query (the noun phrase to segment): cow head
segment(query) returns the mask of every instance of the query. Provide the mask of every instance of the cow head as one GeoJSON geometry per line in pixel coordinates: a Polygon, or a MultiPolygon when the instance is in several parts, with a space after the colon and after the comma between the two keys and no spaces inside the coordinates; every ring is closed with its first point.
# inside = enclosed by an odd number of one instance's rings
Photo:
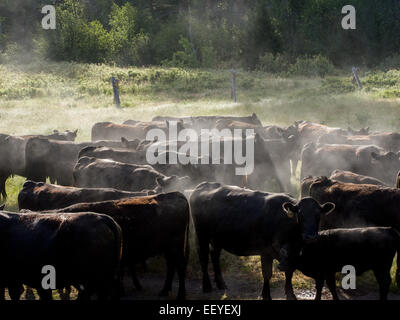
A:
{"type": "Polygon", "coordinates": [[[126,137],[121,137],[121,142],[123,146],[123,147],[128,149],[135,150],[137,149],[141,141],[138,139],[131,140],[131,141],[125,138],[126,137]]]}
{"type": "Polygon", "coordinates": [[[289,218],[295,218],[299,224],[301,231],[302,239],[307,242],[316,240],[318,236],[318,232],[321,215],[327,215],[335,209],[335,205],[329,201],[321,206],[316,200],[310,197],[307,197],[300,200],[296,205],[289,202],[285,202],[282,207],[285,212],[289,218]]]}
{"type": "Polygon", "coordinates": [[[304,242],[307,243],[313,242],[317,240],[320,220],[321,216],[330,214],[335,209],[335,205],[330,202],[321,205],[314,199],[310,197],[306,197],[296,203],[286,202],[282,205],[283,210],[290,220],[288,224],[289,227],[286,232],[285,240],[281,245],[279,255],[280,264],[279,264],[278,268],[283,271],[287,271],[293,268],[295,260],[299,255],[304,242]]]}
{"type": "Polygon", "coordinates": [[[382,154],[378,154],[372,151],[371,156],[373,160],[374,170],[376,172],[373,176],[382,180],[388,184],[392,185],[396,177],[396,173],[397,173],[400,167],[400,152],[395,153],[393,152],[389,152],[382,154]]]}
{"type": "Polygon", "coordinates": [[[173,176],[167,177],[160,177],[156,179],[157,185],[157,191],[158,189],[159,191],[161,187],[162,192],[167,193],[165,192],[179,191],[183,192],[189,185],[191,180],[188,176],[183,177],[179,177],[174,175],[173,176]]]}
{"type": "Polygon", "coordinates": [[[363,128],[362,128],[359,130],[355,130],[349,127],[348,126],[347,132],[348,130],[348,134],[353,135],[368,135],[369,133],[370,128],[369,127],[363,128]]]}
{"type": "Polygon", "coordinates": [[[256,125],[262,126],[262,124],[258,117],[254,112],[251,117],[252,120],[254,124],[258,124],[256,125]]]}
{"type": "Polygon", "coordinates": [[[71,142],[75,141],[75,140],[77,136],[78,129],[74,130],[76,131],[72,131],[66,130],[65,134],[67,142],[68,141],[73,141],[71,142]]]}
{"type": "Polygon", "coordinates": [[[301,199],[306,197],[310,195],[310,188],[315,179],[313,176],[309,175],[302,179],[300,189],[300,197],[301,199]]]}

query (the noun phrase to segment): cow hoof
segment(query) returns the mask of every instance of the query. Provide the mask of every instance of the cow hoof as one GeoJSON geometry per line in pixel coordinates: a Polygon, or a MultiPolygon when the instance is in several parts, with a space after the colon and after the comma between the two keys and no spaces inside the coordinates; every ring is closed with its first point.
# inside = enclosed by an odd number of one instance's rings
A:
{"type": "Polygon", "coordinates": [[[160,291],[159,296],[164,297],[169,295],[169,290],[164,289],[160,291]]]}
{"type": "Polygon", "coordinates": [[[203,286],[203,293],[208,293],[212,292],[212,287],[210,286],[203,286]]]}
{"type": "Polygon", "coordinates": [[[176,300],[178,301],[182,301],[186,300],[186,295],[184,294],[180,294],[178,295],[176,300]]]}
{"type": "Polygon", "coordinates": [[[228,289],[225,283],[217,283],[217,287],[219,290],[223,290],[228,289]]]}
{"type": "Polygon", "coordinates": [[[143,287],[139,284],[135,284],[134,286],[137,292],[138,291],[143,291],[143,287]]]}
{"type": "Polygon", "coordinates": [[[297,300],[297,298],[292,292],[291,294],[287,294],[286,297],[287,300],[297,300]]]}

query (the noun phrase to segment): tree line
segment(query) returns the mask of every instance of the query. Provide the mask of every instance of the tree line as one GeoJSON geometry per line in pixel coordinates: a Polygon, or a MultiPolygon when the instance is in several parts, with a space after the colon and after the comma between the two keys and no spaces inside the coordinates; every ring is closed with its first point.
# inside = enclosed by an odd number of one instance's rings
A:
{"type": "Polygon", "coordinates": [[[351,4],[356,8],[356,30],[344,30],[341,25],[343,6],[350,4],[346,0],[134,0],[0,0],[0,50],[4,55],[11,51],[32,52],[45,58],[60,61],[71,61],[97,63],[115,63],[119,65],[159,65],[185,67],[242,67],[252,69],[262,66],[272,69],[277,65],[294,65],[299,58],[318,57],[339,66],[356,65],[376,66],[386,59],[396,60],[400,52],[400,2],[396,0],[353,0],[351,4]],[[56,7],[56,30],[43,30],[41,26],[42,15],[41,8],[49,3],[56,7]]]}

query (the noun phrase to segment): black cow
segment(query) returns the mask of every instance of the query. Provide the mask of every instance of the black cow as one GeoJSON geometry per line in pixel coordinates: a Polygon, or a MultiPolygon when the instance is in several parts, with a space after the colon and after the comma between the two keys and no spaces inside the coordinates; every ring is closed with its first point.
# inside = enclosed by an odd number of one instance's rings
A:
{"type": "Polygon", "coordinates": [[[176,269],[179,277],[179,284],[178,299],[185,299],[185,278],[186,268],[189,251],[189,205],[184,195],[177,192],[172,193],[102,202],[77,204],[57,211],[66,213],[86,211],[108,214],[121,226],[124,238],[123,263],[128,265],[131,271],[136,288],[142,288],[136,276],[135,264],[157,255],[164,255],[167,262],[167,275],[164,287],[159,294],[163,296],[167,295],[172,288],[172,281],[176,269]]]}
{"type": "Polygon", "coordinates": [[[29,180],[45,182],[48,176],[52,182],[57,181],[60,185],[73,186],[73,169],[78,159],[79,152],[84,148],[90,146],[106,146],[123,148],[126,147],[136,147],[139,143],[137,140],[129,141],[123,137],[120,141],[106,141],[88,142],[76,143],[65,141],[57,141],[38,138],[32,138],[27,141],[26,146],[25,159],[26,157],[26,173],[25,175],[29,180]]]}
{"type": "Polygon", "coordinates": [[[14,175],[26,176],[25,154],[25,150],[28,140],[35,137],[44,139],[48,139],[64,141],[74,141],[76,137],[77,131],[72,132],[68,130],[65,132],[61,133],[54,129],[54,133],[49,135],[36,135],[14,136],[12,135],[0,134],[0,195],[5,200],[7,196],[5,188],[5,183],[9,176],[14,175]]]}
{"type": "MultiPolygon", "coordinates": [[[[206,293],[212,289],[208,273],[208,258],[210,252],[215,274],[215,280],[218,288],[222,289],[226,287],[220,270],[219,259],[222,248],[235,255],[247,256],[252,255],[261,255],[261,259],[264,282],[262,294],[264,299],[271,299],[269,281],[272,275],[272,261],[279,258],[280,249],[284,248],[290,255],[292,243],[297,243],[300,237],[308,241],[313,239],[317,236],[319,220],[322,213],[328,213],[334,209],[334,204],[328,202],[321,207],[313,198],[308,198],[298,201],[286,194],[267,193],[231,186],[225,186],[218,183],[209,183],[205,182],[196,187],[190,198],[190,206],[198,241],[198,249],[203,276],[203,289],[206,293]]],[[[285,291],[288,298],[295,298],[290,280],[285,283],[285,291]]],[[[291,280],[293,271],[288,268],[286,261],[281,261],[281,268],[286,270],[286,279],[291,280]]]]}
{"type": "Polygon", "coordinates": [[[73,171],[74,183],[75,186],[85,188],[113,188],[128,191],[133,191],[152,190],[160,187],[164,192],[180,190],[185,190],[190,180],[188,177],[166,176],[156,170],[148,165],[136,165],[123,163],[105,159],[100,159],[85,157],[80,158],[73,171]]]}
{"type": "MultiPolygon", "coordinates": [[[[299,270],[304,274],[315,279],[316,283],[316,300],[320,300],[324,282],[325,280],[332,295],[333,299],[337,300],[335,272],[342,272],[342,268],[347,265],[354,266],[357,276],[369,270],[373,271],[379,286],[379,294],[381,300],[386,300],[391,282],[390,270],[393,262],[393,258],[400,248],[400,237],[398,231],[392,228],[376,227],[371,227],[367,228],[341,229],[333,229],[319,232],[319,236],[315,242],[302,244],[301,253],[294,263],[299,270]]],[[[397,267],[396,278],[398,286],[400,286],[399,268],[400,264],[400,257],[398,254],[397,259],[397,267]]]]}
{"type": "MultiPolygon", "coordinates": [[[[56,271],[56,289],[72,286],[79,289],[79,299],[85,299],[96,293],[99,300],[112,296],[117,299],[119,280],[119,271],[122,247],[122,236],[121,229],[113,219],[105,215],[90,213],[64,214],[45,214],[32,212],[23,214],[12,213],[3,211],[0,215],[0,251],[2,255],[2,262],[0,266],[0,288],[8,287],[12,300],[18,300],[21,293],[21,285],[24,284],[37,289],[41,299],[52,299],[51,290],[45,290],[42,286],[42,268],[47,265],[53,266],[56,271]]],[[[0,297],[4,299],[4,293],[0,297]]]]}

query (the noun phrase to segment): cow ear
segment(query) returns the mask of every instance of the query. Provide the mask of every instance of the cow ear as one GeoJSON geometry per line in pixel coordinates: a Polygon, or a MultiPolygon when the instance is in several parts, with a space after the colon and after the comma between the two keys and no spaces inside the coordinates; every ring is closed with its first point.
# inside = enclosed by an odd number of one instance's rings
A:
{"type": "Polygon", "coordinates": [[[331,202],[327,202],[321,206],[321,214],[323,214],[327,215],[331,213],[335,208],[335,204],[331,202]]]}
{"type": "Polygon", "coordinates": [[[55,129],[56,130],[53,130],[54,135],[55,134],[59,133],[59,131],[55,129]]]}
{"type": "Polygon", "coordinates": [[[0,206],[0,211],[3,211],[5,207],[5,204],[1,205],[0,206]]]}
{"type": "Polygon", "coordinates": [[[163,187],[165,184],[164,178],[160,177],[157,177],[156,180],[157,185],[161,187],[163,187]]]}
{"type": "Polygon", "coordinates": [[[77,129],[73,132],[76,136],[78,132],[78,129],[77,129]]]}
{"type": "Polygon", "coordinates": [[[138,147],[141,141],[139,139],[135,139],[135,140],[131,142],[133,149],[135,149],[135,151],[138,147]]]}
{"type": "Polygon", "coordinates": [[[128,141],[125,137],[121,137],[121,141],[125,147],[128,147],[128,141]]]}
{"type": "Polygon", "coordinates": [[[374,152],[372,152],[371,155],[372,158],[376,160],[378,160],[382,157],[381,156],[374,152]]]}
{"type": "Polygon", "coordinates": [[[286,214],[289,218],[293,218],[295,213],[297,212],[297,206],[296,206],[289,202],[285,202],[282,206],[282,207],[286,214]]]}
{"type": "Polygon", "coordinates": [[[287,142],[295,142],[296,138],[295,135],[291,134],[293,135],[291,135],[288,137],[286,139],[287,142]]]}

